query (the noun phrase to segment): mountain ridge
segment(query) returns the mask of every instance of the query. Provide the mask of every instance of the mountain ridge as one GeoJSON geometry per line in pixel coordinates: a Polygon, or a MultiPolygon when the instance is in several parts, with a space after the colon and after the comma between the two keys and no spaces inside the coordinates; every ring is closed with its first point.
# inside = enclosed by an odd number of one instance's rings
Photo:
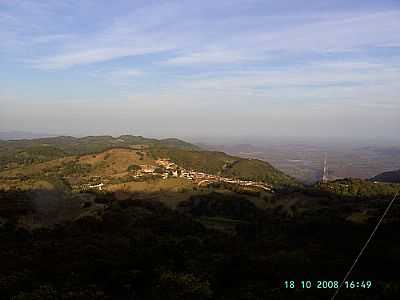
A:
{"type": "Polygon", "coordinates": [[[375,176],[370,179],[371,181],[380,182],[396,183],[400,183],[400,169],[398,170],[396,170],[383,172],[375,176]]]}

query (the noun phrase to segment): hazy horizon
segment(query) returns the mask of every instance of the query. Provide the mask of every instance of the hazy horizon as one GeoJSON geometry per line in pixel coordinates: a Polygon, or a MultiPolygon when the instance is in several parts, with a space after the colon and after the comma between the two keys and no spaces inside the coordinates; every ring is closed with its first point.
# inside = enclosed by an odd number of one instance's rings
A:
{"type": "Polygon", "coordinates": [[[78,135],[65,132],[61,133],[18,131],[0,131],[0,140],[7,140],[30,139],[66,136],[78,138],[90,136],[110,136],[117,138],[123,135],[142,136],[146,138],[164,139],[169,138],[177,138],[194,144],[207,146],[232,146],[249,145],[254,146],[260,149],[271,146],[277,146],[281,145],[286,147],[292,145],[300,145],[302,144],[310,146],[327,147],[348,147],[352,148],[363,147],[400,147],[400,140],[396,138],[377,137],[371,138],[354,138],[350,137],[346,138],[340,137],[290,136],[229,136],[197,135],[188,136],[172,135],[147,135],[136,132],[122,132],[111,134],[107,133],[89,134],[84,134],[78,135]]]}
{"type": "Polygon", "coordinates": [[[117,1],[111,5],[109,1],[44,1],[23,0],[0,3],[0,61],[3,71],[0,75],[0,130],[76,135],[118,135],[126,133],[154,137],[177,137],[198,142],[200,137],[211,139],[239,137],[313,138],[397,141],[400,128],[400,3],[396,1],[353,0],[349,1],[229,1],[117,1]]]}

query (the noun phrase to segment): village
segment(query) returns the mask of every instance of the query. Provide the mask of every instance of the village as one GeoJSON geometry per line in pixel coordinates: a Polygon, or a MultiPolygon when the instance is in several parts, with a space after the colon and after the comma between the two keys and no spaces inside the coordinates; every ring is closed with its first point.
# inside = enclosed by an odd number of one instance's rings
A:
{"type": "MultiPolygon", "coordinates": [[[[263,182],[252,181],[226,177],[206,173],[193,170],[187,170],[177,165],[169,159],[164,158],[156,160],[156,165],[151,165],[147,164],[139,165],[140,169],[135,170],[132,177],[136,179],[143,178],[147,176],[161,176],[162,179],[173,178],[184,178],[192,181],[200,187],[206,187],[214,183],[223,183],[248,187],[252,187],[264,190],[265,191],[272,191],[272,186],[263,182]]],[[[86,188],[102,190],[105,185],[102,181],[95,184],[86,185],[86,188]]]]}

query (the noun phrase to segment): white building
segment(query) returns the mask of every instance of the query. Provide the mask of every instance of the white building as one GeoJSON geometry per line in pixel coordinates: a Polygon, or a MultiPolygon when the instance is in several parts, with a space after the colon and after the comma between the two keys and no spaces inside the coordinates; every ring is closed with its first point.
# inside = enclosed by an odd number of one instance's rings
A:
{"type": "Polygon", "coordinates": [[[102,190],[102,187],[105,185],[102,183],[100,183],[96,185],[89,185],[89,188],[99,188],[97,189],[102,190]]]}

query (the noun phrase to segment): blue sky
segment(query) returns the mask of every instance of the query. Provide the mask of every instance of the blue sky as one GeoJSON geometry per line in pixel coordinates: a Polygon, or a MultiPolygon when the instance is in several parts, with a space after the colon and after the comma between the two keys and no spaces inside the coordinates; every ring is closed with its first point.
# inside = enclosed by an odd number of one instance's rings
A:
{"type": "Polygon", "coordinates": [[[400,128],[400,1],[330,1],[292,0],[275,1],[237,0],[201,1],[134,1],[64,0],[20,0],[16,1],[0,0],[0,130],[19,130],[80,135],[129,133],[156,136],[194,137],[199,136],[285,136],[380,137],[397,138],[400,128]]]}

